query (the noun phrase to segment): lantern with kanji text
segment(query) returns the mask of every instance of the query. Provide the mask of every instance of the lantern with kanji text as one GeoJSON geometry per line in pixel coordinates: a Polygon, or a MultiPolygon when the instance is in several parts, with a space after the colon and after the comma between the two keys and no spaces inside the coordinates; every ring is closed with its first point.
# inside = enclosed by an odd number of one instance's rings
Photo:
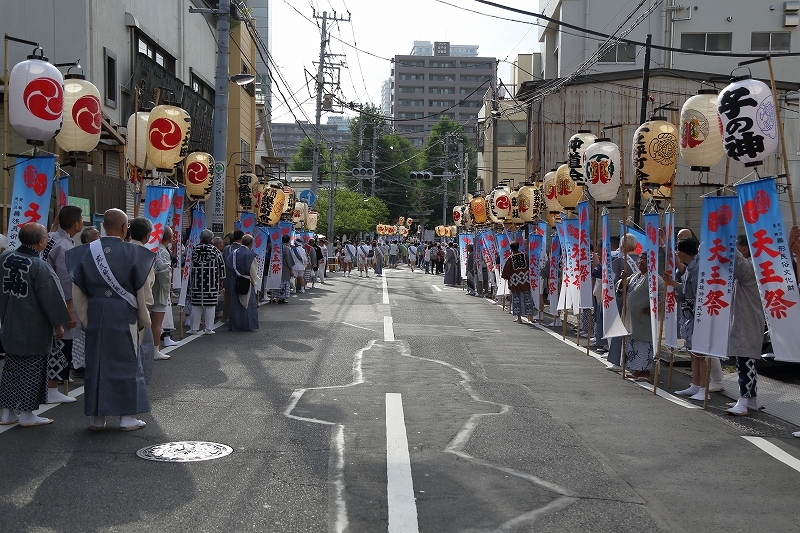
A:
{"type": "Polygon", "coordinates": [[[690,165],[692,171],[708,171],[722,159],[724,152],[719,124],[719,116],[717,109],[718,91],[714,89],[703,89],[686,101],[682,108],[680,118],[680,154],[685,163],[690,165]]]}
{"type": "Polygon", "coordinates": [[[285,195],[283,212],[281,218],[284,220],[292,220],[295,205],[296,201],[296,194],[293,188],[289,186],[283,186],[283,190],[285,195]]]}
{"type": "Polygon", "coordinates": [[[306,219],[306,225],[307,229],[311,231],[315,231],[318,225],[319,216],[317,211],[312,211],[308,212],[306,219]]]}
{"type": "Polygon", "coordinates": [[[64,85],[64,103],[62,128],[56,137],[57,144],[71,156],[83,158],[97,146],[101,136],[102,114],[100,100],[100,94],[96,86],[86,80],[82,74],[66,74],[64,85]]]}
{"type": "Polygon", "coordinates": [[[672,181],[676,169],[678,154],[678,141],[677,128],[663,117],[654,117],[638,127],[633,136],[633,141],[631,159],[634,170],[635,184],[645,183],[657,185],[664,184],[672,181]]]}
{"type": "Polygon", "coordinates": [[[537,219],[540,213],[546,210],[546,203],[541,188],[530,184],[525,184],[518,190],[518,200],[520,219],[524,222],[531,222],[537,219]]]}
{"type": "Polygon", "coordinates": [[[779,141],[778,128],[775,105],[771,90],[767,85],[748,76],[733,77],[731,83],[720,92],[717,103],[717,109],[719,114],[725,153],[732,159],[748,166],[760,165],[763,160],[775,152],[779,141]]]}
{"type": "Polygon", "coordinates": [[[158,105],[152,109],[149,115],[147,130],[147,155],[158,171],[171,172],[173,167],[185,157],[190,133],[191,120],[186,110],[174,105],[158,105]]]}
{"type": "Polygon", "coordinates": [[[568,149],[567,162],[570,178],[577,184],[582,185],[585,179],[584,154],[587,148],[597,140],[596,136],[589,130],[581,129],[568,140],[568,149]]]}
{"type": "Polygon", "coordinates": [[[590,194],[597,203],[610,203],[618,195],[621,183],[621,157],[619,147],[606,138],[601,138],[587,148],[584,154],[586,183],[590,194]]]}
{"type": "Polygon", "coordinates": [[[308,205],[304,202],[296,202],[293,214],[293,221],[296,227],[303,226],[306,222],[307,215],[308,211],[308,205]]]}
{"type": "Polygon", "coordinates": [[[38,47],[26,60],[15,65],[8,76],[7,91],[5,95],[8,99],[8,121],[13,130],[30,144],[41,145],[58,134],[62,127],[64,99],[63,77],[60,71],[44,57],[42,49],[38,47]],[[37,49],[41,54],[36,54],[37,49]]]}
{"type": "Polygon", "coordinates": [[[555,169],[545,174],[542,183],[542,191],[544,195],[547,209],[549,213],[558,213],[563,210],[563,206],[559,203],[556,186],[557,184],[557,172],[555,169]]]}
{"type": "MultiPolygon", "coordinates": [[[[254,211],[257,207],[257,195],[260,191],[259,181],[257,176],[252,173],[241,173],[237,181],[237,189],[239,206],[242,211],[249,212],[254,211]]],[[[187,157],[188,160],[193,154],[187,157]]]]}
{"type": "Polygon", "coordinates": [[[285,195],[282,187],[280,183],[271,183],[267,185],[260,185],[261,192],[261,196],[258,208],[258,217],[260,222],[267,225],[274,225],[279,221],[284,205],[285,195]]]}
{"type": "Polygon", "coordinates": [[[212,186],[211,174],[214,163],[213,157],[209,154],[204,152],[193,152],[187,156],[184,162],[184,176],[186,187],[186,193],[189,198],[193,200],[205,200],[209,197],[212,186]]]}

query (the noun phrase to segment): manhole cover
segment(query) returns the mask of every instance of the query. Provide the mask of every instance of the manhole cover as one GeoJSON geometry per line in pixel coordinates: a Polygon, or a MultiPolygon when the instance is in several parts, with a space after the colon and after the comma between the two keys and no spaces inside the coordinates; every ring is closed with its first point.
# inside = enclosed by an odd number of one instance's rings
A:
{"type": "Polygon", "coordinates": [[[189,462],[202,461],[220,458],[228,455],[232,453],[233,449],[226,445],[212,442],[192,441],[182,441],[180,442],[171,442],[154,445],[143,448],[136,452],[137,456],[146,460],[166,462],[189,462]]]}

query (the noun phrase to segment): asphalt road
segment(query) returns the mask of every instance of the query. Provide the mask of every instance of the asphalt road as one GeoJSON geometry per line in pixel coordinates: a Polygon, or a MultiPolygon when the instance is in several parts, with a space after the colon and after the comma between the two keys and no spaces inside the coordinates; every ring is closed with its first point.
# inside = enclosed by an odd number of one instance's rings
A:
{"type": "MultiPolygon", "coordinates": [[[[724,416],[719,396],[708,411],[624,379],[547,329],[516,323],[498,306],[443,285],[443,278],[401,268],[386,271],[386,277],[344,278],[338,272],[325,284],[291,299],[290,304],[261,307],[259,332],[229,332],[223,324],[214,336],[201,336],[172,350],[170,361],[158,362],[149,392],[153,412],[142,416],[149,426],[137,432],[118,432],[115,421],[103,432],[88,432],[82,400],[46,411],[56,422],[41,428],[0,428],[0,532],[166,531],[209,532],[586,532],[800,532],[800,440],[789,436],[791,428],[761,412],[753,415],[758,427],[724,416]],[[173,463],[146,461],[135,454],[142,447],[175,441],[208,441],[231,446],[232,454],[205,462],[173,463]]],[[[683,388],[682,376],[676,376],[675,388],[683,388]]]]}

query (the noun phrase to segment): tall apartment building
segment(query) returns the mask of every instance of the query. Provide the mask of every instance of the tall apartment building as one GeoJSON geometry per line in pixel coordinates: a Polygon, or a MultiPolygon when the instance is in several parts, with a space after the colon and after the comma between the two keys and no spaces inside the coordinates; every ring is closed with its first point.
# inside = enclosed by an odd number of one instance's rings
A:
{"type": "MultiPolygon", "coordinates": [[[[292,156],[299,150],[300,143],[307,137],[313,137],[314,125],[305,121],[289,123],[271,123],[272,138],[275,156],[284,160],[287,164],[291,163],[292,156]]],[[[351,135],[348,127],[343,128],[337,123],[332,123],[321,124],[319,128],[325,143],[333,143],[338,146],[343,146],[351,141],[351,135]]]]}
{"type": "Polygon", "coordinates": [[[381,86],[381,102],[380,107],[382,115],[387,117],[391,116],[392,88],[393,78],[389,78],[384,80],[381,86]]]}
{"type": "Polygon", "coordinates": [[[449,49],[449,55],[457,57],[477,57],[479,45],[453,45],[448,42],[440,42],[432,43],[429,41],[414,41],[413,47],[410,55],[421,56],[434,56],[434,48],[440,50],[449,49]]]}
{"type": "MultiPolygon", "coordinates": [[[[392,97],[392,114],[397,132],[405,135],[415,146],[420,147],[425,143],[433,126],[443,116],[460,122],[469,135],[475,135],[478,115],[484,94],[491,89],[495,72],[496,58],[473,56],[452,56],[450,42],[437,42],[432,45],[434,55],[398,55],[394,57],[392,97]]],[[[423,46],[416,47],[419,41],[415,41],[415,51],[422,51],[423,46]]],[[[477,46],[465,48],[473,49],[477,55],[477,46]]]]}

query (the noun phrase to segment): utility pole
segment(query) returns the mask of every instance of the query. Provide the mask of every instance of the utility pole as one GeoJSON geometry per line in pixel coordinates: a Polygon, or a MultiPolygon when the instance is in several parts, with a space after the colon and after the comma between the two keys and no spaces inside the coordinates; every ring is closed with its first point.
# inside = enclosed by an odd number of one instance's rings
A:
{"type": "MultiPolygon", "coordinates": [[[[642,84],[642,93],[640,113],[640,124],[644,123],[647,119],[647,106],[649,98],[649,77],[652,34],[647,34],[646,39],[646,43],[642,84]]],[[[634,174],[632,181],[635,188],[634,195],[634,224],[640,225],[641,205],[641,194],[640,185],[637,181],[634,174]]]]}
{"type": "Polygon", "coordinates": [[[442,176],[443,196],[443,212],[442,225],[446,226],[447,224],[448,191],[449,173],[448,169],[449,161],[449,149],[450,133],[447,133],[444,138],[445,142],[444,147],[444,168],[442,176]]]}
{"type": "Polygon", "coordinates": [[[492,110],[491,114],[492,122],[492,188],[498,185],[498,118],[500,114],[499,107],[499,102],[497,96],[497,62],[495,62],[491,88],[492,92],[492,110]]]}
{"type": "Polygon", "coordinates": [[[332,17],[329,17],[327,11],[323,11],[322,16],[317,15],[315,9],[312,16],[316,19],[322,19],[320,51],[319,54],[319,62],[316,80],[316,112],[312,166],[312,172],[311,191],[316,195],[318,187],[319,177],[319,173],[320,129],[322,109],[322,99],[325,83],[325,71],[326,49],[328,42],[328,33],[327,24],[330,19],[332,22],[341,21],[350,22],[349,12],[347,19],[337,16],[334,10],[332,17]]]}
{"type": "Polygon", "coordinates": [[[377,134],[377,123],[373,121],[372,140],[372,163],[373,175],[371,179],[371,196],[374,197],[375,196],[376,178],[376,171],[377,149],[377,143],[378,139],[377,134]]]}
{"type": "Polygon", "coordinates": [[[329,256],[334,242],[334,201],[336,181],[336,171],[334,167],[334,162],[333,145],[331,145],[329,150],[330,156],[330,186],[327,211],[327,239],[330,247],[329,256]]]}
{"type": "Polygon", "coordinates": [[[458,165],[462,168],[459,174],[458,191],[458,201],[463,201],[464,196],[464,177],[466,174],[466,167],[464,164],[464,149],[463,140],[459,140],[458,151],[458,165]]]}

